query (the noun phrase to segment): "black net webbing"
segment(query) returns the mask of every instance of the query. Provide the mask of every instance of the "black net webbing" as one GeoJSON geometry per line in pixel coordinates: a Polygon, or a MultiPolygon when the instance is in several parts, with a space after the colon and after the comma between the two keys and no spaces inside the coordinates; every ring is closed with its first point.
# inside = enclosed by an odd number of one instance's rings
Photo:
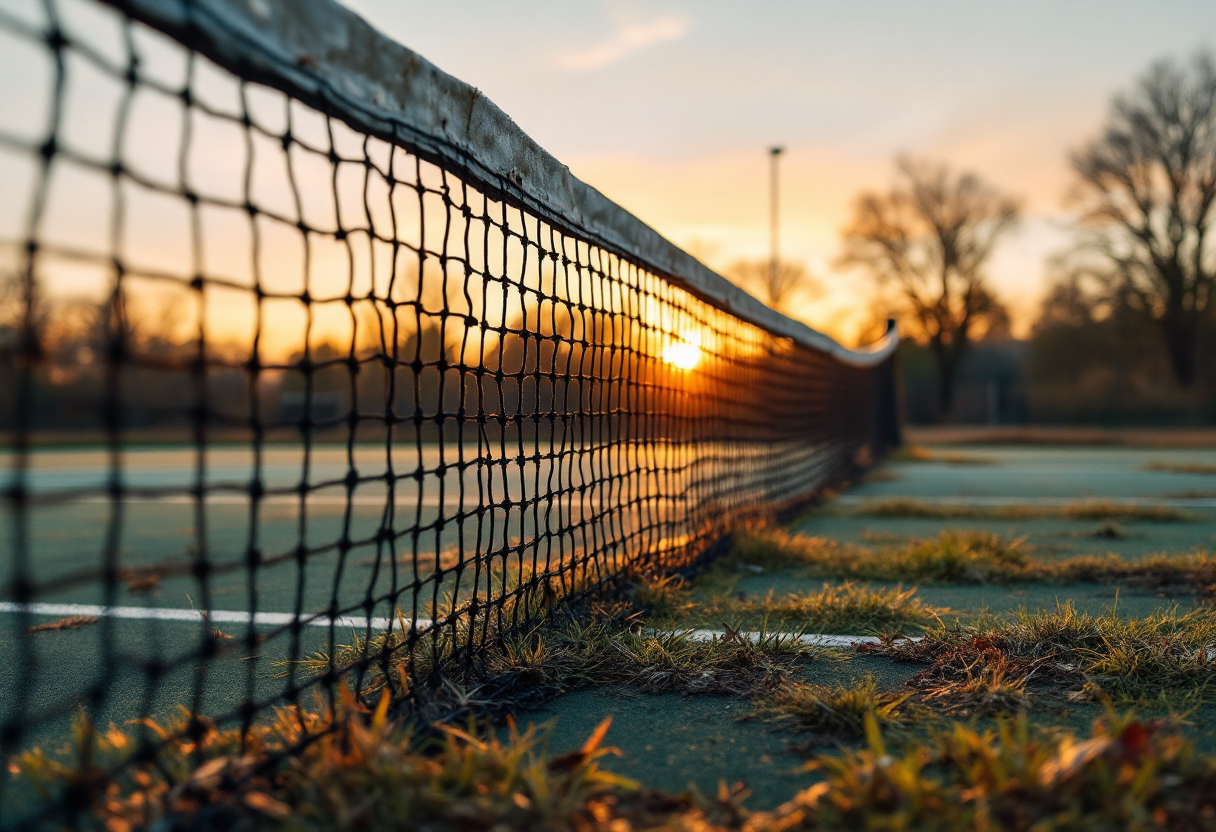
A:
{"type": "MultiPolygon", "coordinates": [[[[225,59],[190,21],[192,3],[165,2],[186,17],[172,37],[130,17],[151,4],[0,0],[0,530],[0,752],[62,745],[79,709],[98,725],[173,714],[178,705],[225,726],[250,726],[270,709],[359,681],[384,655],[373,639],[355,651],[339,649],[387,630],[399,633],[407,673],[421,680],[441,659],[472,668],[499,639],[630,569],[679,566],[703,552],[747,512],[784,507],[854,472],[884,451],[896,431],[892,362],[852,363],[754,323],[697,296],[693,286],[514,187],[515,174],[494,175],[475,157],[403,123],[378,123],[312,84],[307,53],[276,76],[269,61],[225,59]]],[[[6,788],[0,806],[21,802],[6,788]]]]}

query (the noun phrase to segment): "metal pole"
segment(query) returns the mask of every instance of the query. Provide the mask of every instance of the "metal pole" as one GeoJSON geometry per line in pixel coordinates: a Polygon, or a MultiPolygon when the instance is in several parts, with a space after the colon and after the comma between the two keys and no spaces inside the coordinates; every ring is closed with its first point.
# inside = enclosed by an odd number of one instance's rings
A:
{"type": "Polygon", "coordinates": [[[769,151],[771,160],[770,171],[770,231],[771,237],[770,244],[770,286],[775,288],[778,284],[779,260],[779,199],[778,176],[778,158],[785,149],[781,146],[772,146],[769,151]]]}

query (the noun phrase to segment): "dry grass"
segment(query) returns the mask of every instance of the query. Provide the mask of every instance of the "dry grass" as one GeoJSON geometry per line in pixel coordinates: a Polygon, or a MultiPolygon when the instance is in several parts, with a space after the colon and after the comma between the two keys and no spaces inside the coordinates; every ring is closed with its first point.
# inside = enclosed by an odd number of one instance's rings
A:
{"type": "Polygon", "coordinates": [[[757,704],[756,715],[773,723],[783,729],[811,735],[809,740],[800,747],[806,749],[826,739],[853,739],[863,737],[866,715],[872,716],[878,726],[885,730],[904,727],[910,711],[909,701],[914,695],[913,691],[899,694],[880,690],[873,677],[867,675],[860,683],[852,687],[819,685],[800,682],[786,682],[764,697],[757,704]]]}
{"type": "Polygon", "coordinates": [[[940,615],[948,611],[924,605],[916,596],[914,588],[873,588],[850,582],[838,585],[824,584],[819,592],[778,596],[771,592],[763,598],[745,599],[729,595],[721,595],[699,603],[687,613],[686,619],[710,625],[733,620],[733,627],[742,628],[747,621],[762,620],[775,623],[777,627],[815,633],[872,635],[903,632],[917,632],[940,620],[940,615]]]}
{"type": "Polygon", "coordinates": [[[113,832],[143,828],[227,830],[596,829],[601,819],[642,809],[641,804],[624,804],[637,786],[600,768],[603,755],[619,752],[601,745],[610,723],[607,719],[578,751],[549,758],[542,735],[530,727],[521,733],[511,726],[508,739],[443,725],[432,740],[421,741],[410,728],[389,720],[387,695],[371,714],[346,693],[337,712],[281,711],[272,724],[253,729],[245,738],[201,722],[198,741],[171,739],[185,732],[187,717],[169,725],[145,724],[144,730],[167,738],[152,760],[133,762],[114,784],[102,790],[99,776],[105,764],[130,757],[136,746],[135,737],[112,726],[106,733],[93,732],[83,720],[77,728],[77,742],[92,746],[84,767],[63,762],[80,754],[76,747],[54,756],[35,751],[14,759],[9,771],[48,801],[68,786],[98,826],[113,832]],[[283,750],[297,752],[274,763],[283,750]]]}
{"type": "Polygon", "coordinates": [[[938,676],[927,678],[922,677],[915,680],[927,700],[944,708],[947,713],[958,716],[993,716],[1004,713],[1015,713],[1027,708],[1029,694],[1026,687],[1029,676],[1020,672],[1005,656],[998,654],[977,659],[969,664],[964,661],[944,669],[938,676]]]}
{"type": "Polygon", "coordinates": [[[358,702],[346,686],[339,686],[344,706],[335,714],[322,707],[311,713],[294,708],[280,710],[271,726],[256,726],[247,738],[186,716],[172,724],[143,726],[164,743],[156,758],[123,770],[120,781],[105,787],[105,769],[137,751],[132,736],[114,728],[98,736],[82,719],[73,746],[56,755],[34,751],[12,761],[9,772],[26,780],[49,803],[66,787],[89,804],[107,830],[127,830],[162,823],[165,828],[232,829],[608,829],[608,818],[647,818],[655,804],[692,811],[690,800],[643,793],[635,799],[618,787],[624,782],[598,769],[600,730],[580,752],[546,761],[539,735],[530,729],[504,743],[450,726],[532,705],[562,692],[589,686],[622,686],[637,692],[749,696],[784,685],[790,672],[823,653],[794,634],[761,632],[757,639],[728,632],[724,638],[698,642],[685,633],[641,633],[622,630],[611,616],[599,616],[590,624],[568,618],[528,633],[508,636],[475,678],[442,647],[429,668],[441,675],[442,684],[414,687],[406,663],[423,658],[406,650],[406,641],[397,632],[354,641],[332,658],[318,655],[302,664],[315,672],[379,657],[365,669],[363,698],[358,702]],[[387,719],[388,710],[411,717],[440,718],[425,737],[407,726],[395,730],[387,719]],[[373,715],[360,702],[379,702],[373,715]],[[302,752],[278,761],[282,751],[302,752]],[[314,735],[322,739],[304,746],[303,740],[314,735]]]}
{"type": "MultiPolygon", "coordinates": [[[[389,637],[396,647],[385,650],[379,641],[370,646],[361,639],[339,648],[332,661],[339,665],[355,663],[361,655],[386,656],[389,670],[386,675],[383,661],[376,662],[364,672],[364,691],[375,695],[387,687],[395,701],[408,701],[426,719],[458,719],[537,705],[562,693],[592,686],[619,685],[646,693],[672,693],[746,696],[761,686],[777,683],[793,668],[805,664],[821,653],[818,648],[801,643],[797,634],[762,631],[757,641],[728,632],[724,638],[706,642],[693,640],[688,632],[630,632],[606,617],[589,624],[570,618],[504,639],[501,649],[487,655],[484,673],[475,676],[462,664],[441,662],[437,669],[445,685],[413,688],[407,666],[418,659],[405,649],[406,640],[396,635],[389,637]]],[[[331,663],[329,655],[318,654],[300,663],[308,670],[322,674],[331,663]]]]}
{"type": "Polygon", "coordinates": [[[646,613],[650,618],[658,620],[669,620],[684,610],[689,604],[687,594],[687,581],[678,575],[640,577],[634,584],[632,601],[635,606],[646,613]]]}
{"type": "MultiPolygon", "coordinates": [[[[787,716],[808,730],[852,730],[859,712],[864,748],[819,756],[810,764],[823,778],[772,812],[749,812],[739,803],[740,791],[721,788],[717,804],[648,791],[603,769],[609,723],[606,719],[578,750],[549,756],[542,733],[509,725],[507,737],[444,726],[436,738],[423,744],[410,729],[388,719],[387,696],[369,713],[347,696],[335,715],[284,711],[272,725],[256,728],[246,738],[202,724],[197,741],[167,741],[150,760],[136,760],[110,788],[100,788],[100,766],[131,756],[135,738],[114,728],[99,735],[82,722],[76,739],[93,747],[90,756],[69,747],[62,756],[28,753],[9,764],[15,785],[51,797],[70,787],[78,813],[58,825],[120,831],[138,828],[243,831],[382,830],[526,830],[534,832],[813,832],[820,830],[898,830],[1046,832],[1119,829],[1216,830],[1216,761],[1197,753],[1192,743],[1161,725],[1108,711],[1085,738],[1034,734],[1023,716],[983,732],[959,725],[937,731],[925,742],[904,742],[900,753],[888,750],[880,724],[897,725],[899,706],[870,692],[789,692],[787,716]]],[[[148,725],[143,730],[171,734],[183,727],[148,725]]]]}
{"type": "Polygon", "coordinates": [[[960,726],[940,733],[931,743],[910,746],[898,757],[888,751],[874,719],[867,719],[868,746],[865,750],[818,758],[816,766],[826,778],[778,809],[746,826],[749,831],[896,830],[1047,832],[1130,829],[1216,830],[1216,764],[1180,736],[1167,734],[1158,725],[1112,715],[1096,723],[1089,738],[1033,736],[1024,718],[984,733],[960,726]]]}
{"type": "MultiPolygon", "coordinates": [[[[580,580],[568,577],[563,587],[553,575],[535,582],[527,575],[494,586],[497,603],[470,609],[449,596],[444,599],[434,624],[415,632],[399,610],[393,628],[368,635],[352,629],[349,643],[337,647],[332,653],[318,652],[294,664],[317,676],[341,677],[357,673],[363,695],[376,695],[388,687],[395,703],[403,703],[420,722],[427,724],[499,711],[510,700],[542,702],[554,693],[544,686],[525,692],[526,685],[513,676],[488,684],[470,669],[465,650],[472,639],[487,645],[487,661],[492,664],[504,659],[504,645],[544,651],[546,644],[539,634],[564,600],[573,594],[599,590],[592,584],[593,576],[585,572],[580,580]]],[[[598,595],[584,600],[590,605],[585,611],[599,620],[604,633],[618,631],[626,604],[596,600],[598,595]]],[[[283,662],[278,665],[285,676],[290,663],[283,662]]],[[[560,620],[569,622],[568,612],[560,620]]]]}
{"type": "Polygon", "coordinates": [[[857,649],[930,666],[908,684],[931,691],[966,708],[982,708],[974,693],[988,687],[999,704],[1021,706],[1028,694],[1078,700],[1101,694],[1121,703],[1146,703],[1179,708],[1216,701],[1216,612],[1203,608],[1182,614],[1174,610],[1137,619],[1081,614],[1068,604],[1053,612],[1021,613],[1009,619],[990,619],[968,626],[937,627],[926,632],[921,642],[889,641],[879,645],[862,645],[857,649]]]}
{"type": "Polygon", "coordinates": [[[1207,592],[1216,586],[1216,558],[1204,551],[1178,555],[1156,555],[1132,561],[1116,556],[1078,556],[1056,561],[1038,561],[1030,557],[1022,539],[1007,540],[991,532],[946,530],[934,538],[881,547],[852,546],[816,537],[794,534],[777,527],[755,526],[736,533],[732,550],[719,561],[717,573],[753,569],[795,569],[816,577],[873,581],[970,584],[1034,582],[1096,582],[1172,588],[1178,591],[1207,592]]]}

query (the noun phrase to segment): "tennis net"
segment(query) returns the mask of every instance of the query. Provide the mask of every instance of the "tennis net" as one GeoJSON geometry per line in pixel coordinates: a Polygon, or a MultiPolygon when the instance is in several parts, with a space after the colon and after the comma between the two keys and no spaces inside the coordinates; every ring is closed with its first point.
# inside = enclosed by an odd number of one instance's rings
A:
{"type": "MultiPolygon", "coordinates": [[[[360,684],[371,668],[399,661],[417,691],[445,666],[476,668],[503,638],[636,569],[675,569],[704,554],[745,516],[789,507],[867,466],[898,440],[893,331],[869,350],[853,351],[763,306],[570,174],[487,99],[328,0],[0,0],[0,351],[0,418],[4,535],[0,542],[0,751],[59,743],[78,706],[94,724],[163,717],[183,705],[192,717],[246,730],[271,709],[360,684]]],[[[150,730],[138,740],[144,754],[164,739],[150,730]]]]}

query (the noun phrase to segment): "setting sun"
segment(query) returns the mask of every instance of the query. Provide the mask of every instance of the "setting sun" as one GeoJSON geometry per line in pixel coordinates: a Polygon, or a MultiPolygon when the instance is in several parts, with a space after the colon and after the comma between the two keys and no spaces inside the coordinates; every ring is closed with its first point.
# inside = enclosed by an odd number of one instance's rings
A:
{"type": "Polygon", "coordinates": [[[663,350],[662,359],[667,363],[687,371],[695,368],[699,362],[702,355],[700,334],[695,332],[684,334],[670,344],[663,350]]]}

